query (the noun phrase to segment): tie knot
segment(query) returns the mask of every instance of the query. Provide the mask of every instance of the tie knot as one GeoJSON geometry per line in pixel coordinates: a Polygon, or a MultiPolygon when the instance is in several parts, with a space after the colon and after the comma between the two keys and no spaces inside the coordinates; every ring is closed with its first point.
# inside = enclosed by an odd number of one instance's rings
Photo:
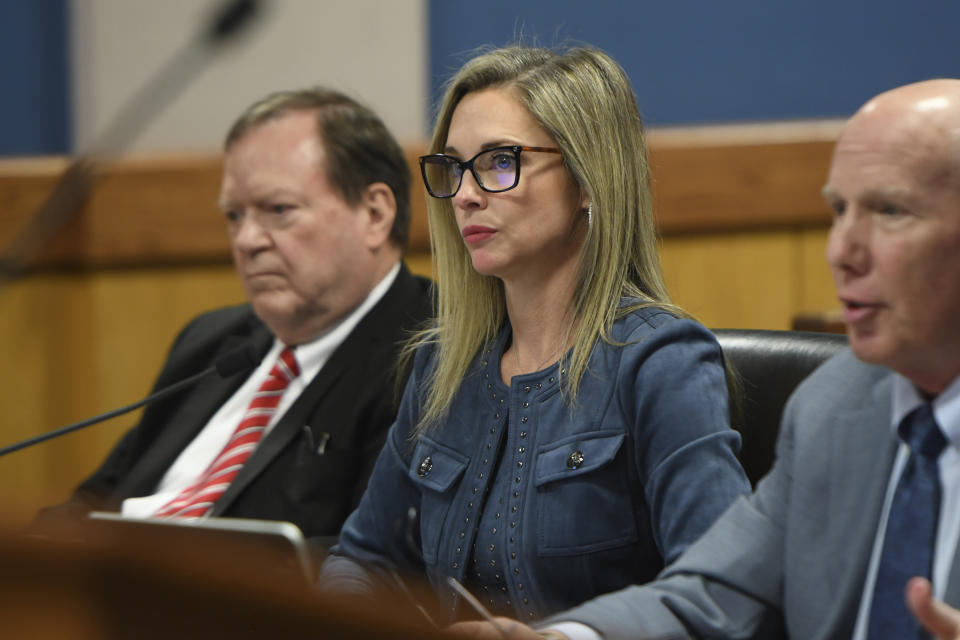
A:
{"type": "Polygon", "coordinates": [[[281,353],[271,372],[271,376],[280,377],[289,382],[289,381],[299,376],[299,367],[291,347],[286,347],[281,353]]]}
{"type": "Polygon", "coordinates": [[[912,451],[926,458],[935,460],[946,446],[947,442],[935,420],[931,403],[924,403],[906,416],[899,426],[898,431],[901,439],[909,445],[912,451]]]}

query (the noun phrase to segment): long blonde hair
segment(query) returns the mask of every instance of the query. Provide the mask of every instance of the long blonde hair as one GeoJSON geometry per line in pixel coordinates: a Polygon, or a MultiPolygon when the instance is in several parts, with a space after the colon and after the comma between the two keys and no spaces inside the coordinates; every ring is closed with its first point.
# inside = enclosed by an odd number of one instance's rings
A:
{"type": "MultiPolygon", "coordinates": [[[[489,88],[510,89],[562,150],[566,168],[592,204],[592,219],[584,242],[571,309],[570,339],[571,351],[559,364],[568,371],[562,382],[566,398],[573,404],[593,346],[598,338],[615,345],[609,333],[616,318],[639,307],[655,305],[686,316],[671,303],[662,278],[652,207],[645,137],[634,94],[624,70],[603,51],[579,46],[562,52],[518,45],[489,51],[467,62],[449,82],[438,115],[429,152],[440,153],[445,149],[452,115],[464,95],[489,88]],[[629,308],[621,305],[625,296],[636,301],[629,308]]],[[[506,309],[502,280],[478,274],[461,239],[450,200],[428,198],[430,237],[437,278],[438,306],[435,326],[418,334],[408,346],[408,353],[427,343],[436,349],[435,365],[428,379],[426,402],[416,433],[421,434],[444,416],[478,350],[495,338],[505,319],[506,309]]]]}

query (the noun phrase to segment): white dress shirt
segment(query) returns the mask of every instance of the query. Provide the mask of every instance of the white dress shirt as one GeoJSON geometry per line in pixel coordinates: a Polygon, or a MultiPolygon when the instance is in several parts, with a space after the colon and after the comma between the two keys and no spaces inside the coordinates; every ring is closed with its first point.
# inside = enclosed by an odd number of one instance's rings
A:
{"type": "MultiPolygon", "coordinates": [[[[130,517],[148,517],[177,496],[182,491],[196,482],[227,444],[257,391],[272,369],[285,345],[275,338],[272,346],[257,368],[211,418],[190,444],[184,449],[165,474],[152,495],[130,498],[122,501],[121,514],[130,517]]],[[[399,261],[374,288],[359,306],[340,322],[310,342],[295,346],[293,351],[302,374],[291,381],[265,431],[264,438],[319,372],[332,354],[349,335],[364,316],[387,292],[400,270],[399,261]]]]}

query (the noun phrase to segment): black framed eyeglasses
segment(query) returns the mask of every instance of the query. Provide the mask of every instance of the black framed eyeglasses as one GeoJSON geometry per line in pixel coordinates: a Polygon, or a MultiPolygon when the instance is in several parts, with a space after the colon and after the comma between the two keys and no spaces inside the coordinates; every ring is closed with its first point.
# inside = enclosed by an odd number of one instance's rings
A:
{"type": "Polygon", "coordinates": [[[451,198],[459,191],[465,169],[470,170],[480,188],[487,192],[496,193],[506,191],[516,187],[519,182],[521,163],[521,152],[543,152],[563,154],[559,148],[513,145],[497,147],[485,150],[466,161],[461,161],[454,157],[444,154],[436,154],[421,156],[419,160],[424,183],[430,195],[436,198],[451,198]]]}

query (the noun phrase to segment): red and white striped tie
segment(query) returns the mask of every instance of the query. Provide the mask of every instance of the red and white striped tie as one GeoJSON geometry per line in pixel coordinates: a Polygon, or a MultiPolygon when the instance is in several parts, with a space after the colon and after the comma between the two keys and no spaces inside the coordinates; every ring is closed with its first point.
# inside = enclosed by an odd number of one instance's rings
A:
{"type": "Polygon", "coordinates": [[[267,378],[261,385],[232,436],[222,451],[214,460],[197,482],[182,491],[177,497],[153,514],[157,518],[198,518],[207,515],[215,503],[223,494],[257,446],[281,399],[291,380],[299,376],[299,368],[292,350],[288,347],[283,350],[267,378]]]}

